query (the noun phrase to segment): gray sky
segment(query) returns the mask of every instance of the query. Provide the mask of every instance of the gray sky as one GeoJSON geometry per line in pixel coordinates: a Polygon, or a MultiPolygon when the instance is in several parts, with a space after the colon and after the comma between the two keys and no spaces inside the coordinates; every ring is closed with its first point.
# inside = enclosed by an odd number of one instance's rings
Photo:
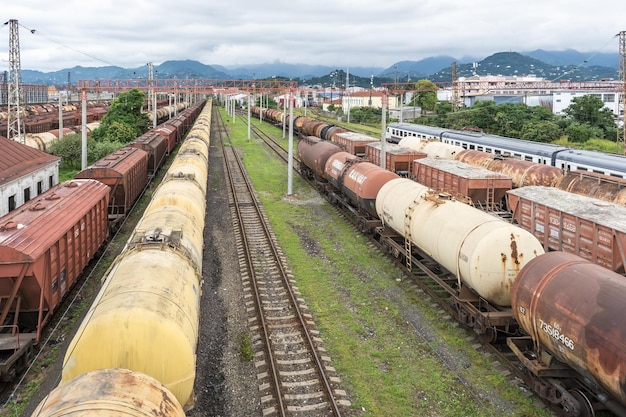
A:
{"type": "MultiPolygon", "coordinates": [[[[191,59],[207,64],[230,66],[277,62],[348,67],[378,66],[387,67],[404,60],[416,61],[430,56],[449,55],[457,59],[467,56],[482,58],[497,52],[575,49],[582,52],[618,52],[617,33],[626,29],[626,7],[617,0],[373,0],[125,0],[5,0],[0,9],[3,23],[11,19],[18,19],[22,68],[49,72],[76,66],[99,67],[109,65],[132,68],[151,62],[157,65],[167,60],[191,59]]],[[[9,25],[4,25],[0,31],[1,71],[8,70],[9,25]]]]}

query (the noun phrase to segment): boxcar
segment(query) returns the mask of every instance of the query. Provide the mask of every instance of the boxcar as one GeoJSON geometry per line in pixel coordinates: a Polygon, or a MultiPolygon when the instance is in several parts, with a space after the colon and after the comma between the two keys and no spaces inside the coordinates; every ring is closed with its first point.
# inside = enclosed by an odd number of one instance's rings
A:
{"type": "Polygon", "coordinates": [[[345,149],[345,151],[361,157],[365,155],[365,148],[366,144],[379,141],[381,140],[370,136],[358,133],[352,132],[343,132],[333,135],[332,141],[334,141],[345,149]]]}
{"type": "Polygon", "coordinates": [[[620,205],[564,191],[550,187],[531,186],[508,191],[508,202],[515,221],[522,227],[535,235],[543,243],[545,250],[557,250],[571,253],[619,273],[624,273],[624,266],[626,259],[626,208],[620,205]]]}
{"type": "Polygon", "coordinates": [[[478,167],[474,167],[458,161],[432,158],[427,158],[414,161],[412,168],[412,179],[434,190],[447,192],[458,198],[469,199],[474,204],[489,208],[499,207],[504,200],[507,191],[512,188],[512,180],[509,176],[478,167]]]}
{"type": "Polygon", "coordinates": [[[109,203],[109,219],[114,224],[122,219],[145,187],[148,180],[148,153],[141,149],[127,146],[108,155],[75,175],[76,179],[95,179],[111,187],[109,203]]]}
{"type": "Polygon", "coordinates": [[[164,162],[168,153],[167,148],[167,142],[165,138],[159,134],[151,130],[136,139],[136,140],[129,144],[129,146],[141,149],[148,153],[148,164],[147,168],[149,176],[153,176],[158,170],[164,162]]]}
{"type": "Polygon", "coordinates": [[[107,208],[109,197],[109,187],[98,181],[90,180],[73,180],[55,186],[0,219],[0,294],[1,306],[0,321],[2,325],[0,336],[0,349],[2,353],[0,373],[3,380],[10,380],[15,366],[21,366],[20,360],[40,338],[42,329],[55,309],[108,236],[107,208]]]}
{"type": "MultiPolygon", "coordinates": [[[[428,156],[425,153],[410,149],[401,147],[397,144],[385,143],[385,168],[401,176],[406,177],[408,176],[411,170],[411,166],[414,160],[425,158],[428,156]]],[[[378,166],[382,166],[382,162],[381,158],[382,152],[382,146],[381,142],[372,142],[365,145],[365,159],[373,163],[378,166]]]]}
{"type": "Polygon", "coordinates": [[[176,127],[168,124],[163,124],[152,130],[165,138],[167,142],[167,151],[168,155],[172,153],[178,142],[178,138],[177,137],[178,133],[176,127]]]}

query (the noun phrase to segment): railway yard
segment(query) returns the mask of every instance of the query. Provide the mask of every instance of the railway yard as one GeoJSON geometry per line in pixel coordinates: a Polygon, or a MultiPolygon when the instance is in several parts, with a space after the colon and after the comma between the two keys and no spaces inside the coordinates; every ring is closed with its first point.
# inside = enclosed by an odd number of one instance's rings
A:
{"type": "MultiPolygon", "coordinates": [[[[620,396],[624,389],[608,374],[622,353],[609,350],[611,331],[621,344],[623,336],[603,312],[589,317],[591,325],[565,330],[549,327],[567,320],[547,303],[532,299],[537,271],[546,276],[545,289],[558,295],[559,265],[564,261],[594,277],[585,291],[595,293],[607,312],[615,312],[612,298],[605,295],[623,273],[623,225],[598,220],[616,198],[609,195],[591,218],[560,205],[559,224],[582,229],[584,244],[572,241],[571,228],[554,229],[548,209],[530,198],[548,191],[540,187],[515,188],[543,175],[526,175],[530,168],[522,164],[504,168],[507,175],[486,173],[451,161],[466,151],[428,140],[411,150],[390,145],[386,169],[354,157],[358,155],[380,164],[384,152],[363,135],[301,117],[296,169],[293,194],[287,195],[287,141],[273,124],[253,118],[251,139],[247,138],[246,116],[229,116],[215,103],[199,108],[154,133],[171,137],[165,153],[173,155],[158,174],[157,159],[147,137],[128,151],[160,185],[147,187],[134,212],[129,209],[142,188],[132,183],[122,187],[133,196],[116,196],[118,206],[107,217],[120,232],[105,252],[107,269],[97,265],[84,284],[79,283],[77,299],[60,318],[55,317],[40,337],[43,354],[14,391],[6,391],[1,416],[45,416],[80,407],[87,399],[108,408],[129,398],[130,416],[161,407],[158,415],[169,416],[549,416],[557,412],[570,416],[612,416],[605,406],[621,416],[622,406],[604,396],[607,391],[620,396]],[[569,363],[585,377],[561,367],[529,372],[538,366],[533,343],[516,325],[539,340],[525,311],[536,304],[554,316],[543,330],[557,347],[546,361],[569,363]],[[429,225],[441,233],[439,241],[406,218],[427,216],[429,225]],[[583,344],[606,355],[595,368],[578,349],[583,344]],[[526,198],[506,217],[508,198],[526,198]],[[595,400],[574,377],[600,390],[595,400]],[[551,269],[540,262],[543,251],[551,251],[551,269]],[[552,408],[532,393],[533,388],[556,405],[552,408]],[[130,392],[118,381],[136,377],[130,392]],[[136,387],[142,387],[142,403],[132,400],[136,387]],[[136,265],[143,265],[142,280],[135,282],[136,265]],[[415,179],[441,192],[422,191],[415,179]],[[319,138],[328,134],[339,148],[319,138]],[[513,282],[521,268],[524,282],[513,282]],[[88,383],[80,374],[95,372],[88,383]],[[96,396],[90,386],[102,382],[96,396]],[[144,381],[143,372],[159,382],[144,381]],[[440,160],[423,159],[435,152],[440,160]],[[467,284],[480,295],[466,292],[467,284]],[[176,276],[175,287],[167,279],[176,276]]],[[[623,181],[615,178],[606,183],[619,194],[623,181]]],[[[581,295],[573,290],[558,306],[581,295]]],[[[95,174],[82,174],[80,181],[91,181],[95,174]]],[[[585,204],[583,196],[572,203],[575,208],[585,204]]],[[[282,118],[280,111],[268,111],[268,116],[282,118]]]]}

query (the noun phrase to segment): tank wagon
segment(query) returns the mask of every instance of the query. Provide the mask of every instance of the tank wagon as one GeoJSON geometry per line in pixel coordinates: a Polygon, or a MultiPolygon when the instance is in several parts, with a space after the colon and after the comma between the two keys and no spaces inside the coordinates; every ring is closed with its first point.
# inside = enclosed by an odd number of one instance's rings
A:
{"type": "Polygon", "coordinates": [[[0,219],[0,289],[2,309],[0,319],[2,330],[0,334],[2,359],[0,363],[0,378],[8,382],[29,360],[32,346],[39,342],[43,328],[69,290],[108,236],[107,210],[109,195],[109,187],[95,180],[73,180],[55,186],[0,219]]]}
{"type": "Polygon", "coordinates": [[[397,232],[457,277],[460,285],[467,285],[486,301],[499,306],[510,306],[510,289],[517,275],[526,263],[545,251],[538,240],[527,231],[465,204],[449,199],[442,199],[437,195],[433,195],[429,188],[409,179],[397,179],[388,182],[382,187],[376,198],[376,211],[383,224],[397,232]]]}
{"type": "Polygon", "coordinates": [[[562,178],[563,172],[558,168],[546,165],[537,164],[532,162],[511,158],[505,158],[480,151],[474,150],[463,150],[456,155],[455,160],[474,166],[485,168],[489,170],[510,176],[513,181],[513,187],[517,188],[519,187],[536,185],[553,186],[562,178]]]}
{"type": "Polygon", "coordinates": [[[125,369],[100,369],[83,374],[73,380],[54,389],[47,397],[43,399],[33,413],[33,417],[49,417],[83,415],[98,416],[141,417],[185,417],[185,412],[171,392],[155,379],[141,373],[125,369]],[[97,397],[92,399],[94,393],[98,393],[97,397]]]}
{"type": "MultiPolygon", "coordinates": [[[[105,276],[103,286],[69,346],[64,359],[61,386],[83,374],[98,369],[124,368],[143,373],[154,378],[166,387],[184,408],[192,405],[198,323],[202,279],[201,270],[210,137],[211,107],[210,101],[202,111],[176,156],[122,252],[116,259],[105,276]]],[[[84,400],[92,401],[98,398],[99,392],[85,390],[84,400]]]]}
{"type": "Polygon", "coordinates": [[[127,146],[113,152],[76,174],[74,178],[79,179],[95,179],[110,187],[109,212],[109,219],[114,226],[123,219],[148,183],[148,154],[141,149],[127,146]]]}
{"type": "Polygon", "coordinates": [[[325,169],[326,179],[339,193],[329,189],[328,193],[332,204],[342,200],[347,202],[350,207],[354,207],[362,214],[375,217],[376,213],[375,201],[377,193],[386,182],[400,177],[394,173],[369,162],[363,160],[350,153],[341,151],[332,155],[327,159],[325,169]]]}
{"type": "Polygon", "coordinates": [[[608,408],[619,416],[626,415],[626,325],[624,319],[626,312],[626,278],[572,254],[561,252],[549,252],[530,261],[522,270],[512,288],[512,307],[517,321],[528,336],[507,339],[507,343],[523,364],[532,382],[531,386],[539,396],[562,407],[568,416],[594,416],[594,409],[608,408]]]}
{"type": "Polygon", "coordinates": [[[555,187],[565,191],[616,203],[621,205],[626,206],[626,179],[587,171],[576,170],[566,173],[555,185],[555,187]]]}
{"type": "Polygon", "coordinates": [[[575,254],[585,259],[621,274],[625,273],[626,251],[626,207],[616,204],[548,187],[532,186],[508,191],[508,201],[513,220],[522,227],[535,235],[542,243],[546,251],[551,250],[562,251],[575,254]]]}
{"type": "Polygon", "coordinates": [[[314,136],[305,136],[298,141],[297,148],[298,157],[301,162],[299,168],[300,172],[307,178],[314,178],[320,181],[325,181],[325,171],[326,163],[329,157],[334,154],[343,151],[340,147],[334,143],[322,140],[314,136]]]}
{"type": "Polygon", "coordinates": [[[406,137],[398,143],[399,146],[415,150],[416,151],[425,153],[432,158],[451,159],[455,159],[456,155],[464,149],[455,145],[445,144],[435,140],[423,141],[413,137],[406,137]]]}
{"type": "Polygon", "coordinates": [[[434,158],[428,158],[413,161],[410,178],[436,191],[447,193],[454,197],[486,210],[505,210],[504,200],[507,192],[512,188],[512,181],[511,177],[482,168],[474,167],[458,161],[434,158]]]}
{"type": "Polygon", "coordinates": [[[577,150],[557,145],[527,141],[515,138],[505,137],[477,132],[463,131],[406,123],[390,123],[387,128],[387,140],[396,141],[406,137],[414,137],[420,140],[435,139],[443,143],[459,146],[464,149],[481,151],[498,156],[505,156],[538,164],[551,166],[563,171],[583,170],[622,178],[626,178],[626,156],[586,150],[577,150]]]}

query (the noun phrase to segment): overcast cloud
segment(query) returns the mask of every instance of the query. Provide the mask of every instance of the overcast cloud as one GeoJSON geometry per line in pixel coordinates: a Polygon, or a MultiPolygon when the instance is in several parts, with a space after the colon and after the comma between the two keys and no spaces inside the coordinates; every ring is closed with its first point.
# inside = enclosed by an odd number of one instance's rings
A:
{"type": "MultiPolygon", "coordinates": [[[[151,62],[157,65],[167,60],[194,59],[205,64],[231,66],[276,62],[349,67],[377,66],[386,68],[402,60],[419,60],[430,56],[447,55],[460,59],[465,56],[484,57],[503,51],[559,50],[574,49],[583,52],[618,52],[617,33],[626,29],[626,7],[617,0],[584,1],[580,0],[470,0],[237,0],[233,1],[189,0],[9,0],[0,9],[3,23],[11,19],[19,20],[21,68],[49,72],[77,66],[98,67],[109,65],[132,68],[151,62]]],[[[0,33],[4,41],[0,43],[1,71],[8,70],[9,25],[3,25],[0,33]]]]}

